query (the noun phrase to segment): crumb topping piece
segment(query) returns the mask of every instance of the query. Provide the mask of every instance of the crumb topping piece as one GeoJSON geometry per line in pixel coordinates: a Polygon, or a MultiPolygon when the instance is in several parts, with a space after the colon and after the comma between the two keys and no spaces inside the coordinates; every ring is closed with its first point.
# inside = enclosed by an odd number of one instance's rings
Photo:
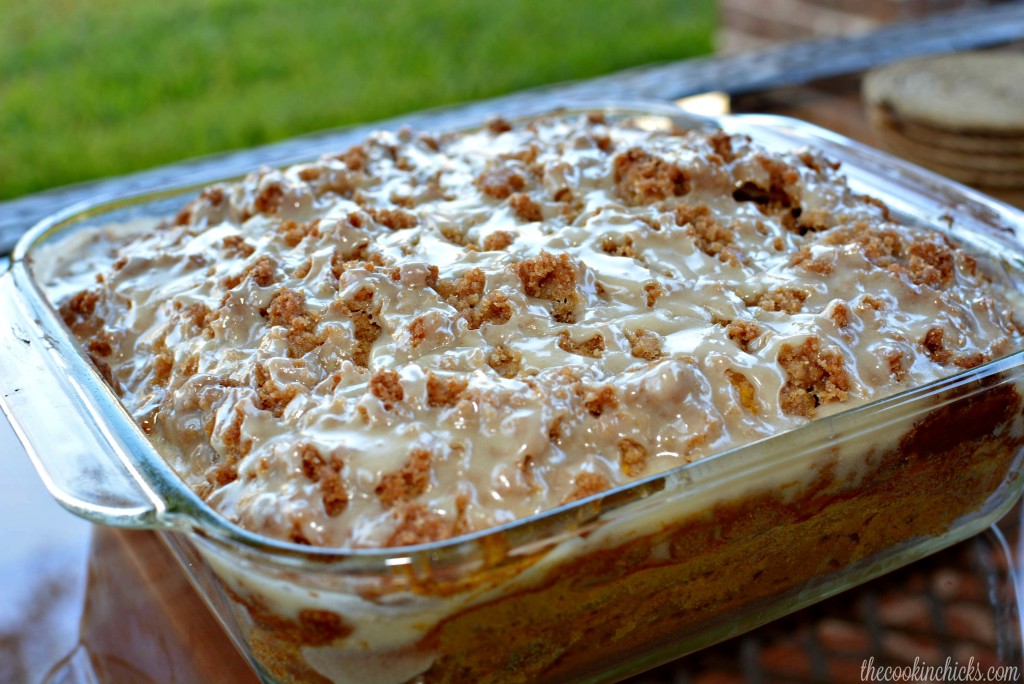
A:
{"type": "Polygon", "coordinates": [[[374,374],[369,381],[369,390],[371,394],[379,399],[383,404],[386,410],[392,409],[396,403],[404,400],[404,391],[398,373],[392,370],[381,370],[374,374]]]}
{"type": "Polygon", "coordinates": [[[639,148],[631,148],[615,157],[613,169],[619,197],[627,203],[633,205],[642,205],[685,195],[689,189],[689,178],[684,170],[659,157],[639,148]]]}
{"type": "Polygon", "coordinates": [[[384,506],[390,507],[399,502],[409,501],[425,492],[430,483],[431,453],[424,449],[415,449],[406,463],[400,470],[383,475],[375,491],[384,506]]]}
{"type": "Polygon", "coordinates": [[[627,331],[626,335],[630,345],[631,355],[637,358],[649,361],[655,360],[664,356],[663,345],[663,339],[655,333],[641,328],[634,331],[627,331]]]}
{"type": "Polygon", "coordinates": [[[314,445],[302,444],[297,449],[301,464],[303,474],[310,480],[319,484],[320,491],[325,512],[330,517],[336,517],[344,511],[350,500],[340,473],[343,467],[342,461],[335,457],[325,458],[314,445]]]}
{"type": "Polygon", "coordinates": [[[842,354],[834,349],[821,350],[821,340],[813,335],[798,347],[788,344],[781,345],[778,360],[787,377],[781,396],[781,407],[784,412],[808,418],[813,417],[818,406],[846,399],[850,386],[842,354]]]}
{"type": "Polygon", "coordinates": [[[715,219],[712,212],[708,206],[703,204],[698,206],[681,205],[675,209],[675,220],[678,225],[685,226],[687,235],[694,239],[695,245],[704,253],[732,266],[740,266],[743,256],[736,247],[733,233],[715,219]]]}
{"type": "Polygon", "coordinates": [[[620,455],[619,461],[622,469],[629,477],[636,477],[642,474],[646,467],[648,456],[647,450],[644,446],[632,439],[628,438],[623,438],[618,444],[620,455]]]}
{"type": "Polygon", "coordinates": [[[431,372],[427,375],[427,395],[428,405],[434,407],[451,406],[455,405],[468,385],[468,380],[464,378],[452,377],[441,377],[431,372]]]}
{"type": "Polygon", "coordinates": [[[543,212],[541,206],[527,194],[519,192],[511,195],[509,203],[518,218],[525,222],[537,222],[543,220],[543,212]]]}
{"type": "Polygon", "coordinates": [[[547,300],[553,302],[552,316],[556,321],[564,323],[574,323],[576,318],[575,310],[581,298],[576,288],[579,273],[576,265],[567,253],[561,253],[556,256],[543,250],[538,256],[523,260],[518,265],[517,270],[526,296],[547,300]]]}
{"type": "Polygon", "coordinates": [[[559,336],[557,344],[559,348],[569,353],[592,358],[600,358],[606,347],[604,339],[602,335],[596,334],[582,341],[574,341],[568,331],[562,331],[559,336]]]}
{"type": "Polygon", "coordinates": [[[270,326],[282,326],[288,329],[287,336],[289,347],[289,355],[294,358],[302,356],[324,343],[325,335],[316,332],[317,320],[308,310],[306,306],[305,297],[303,293],[285,288],[275,293],[267,310],[270,326]]]}
{"type": "Polygon", "coordinates": [[[523,358],[522,353],[503,345],[499,345],[490,351],[487,358],[487,364],[499,375],[504,378],[509,379],[514,377],[519,373],[523,358]]]}

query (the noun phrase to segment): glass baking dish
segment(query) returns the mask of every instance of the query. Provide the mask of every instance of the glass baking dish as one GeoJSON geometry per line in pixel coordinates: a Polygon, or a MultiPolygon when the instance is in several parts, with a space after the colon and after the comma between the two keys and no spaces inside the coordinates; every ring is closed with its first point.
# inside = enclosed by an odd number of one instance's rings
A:
{"type": "MultiPolygon", "coordinates": [[[[37,277],[38,260],[67,244],[61,239],[107,224],[172,215],[200,189],[192,186],[75,206],[38,224],[19,243],[0,288],[0,400],[50,492],[69,510],[96,523],[162,530],[192,581],[261,677],[270,682],[398,682],[614,681],[775,619],[975,534],[1002,516],[1020,496],[1024,437],[1024,351],[949,377],[513,523],[440,542],[390,549],[311,548],[256,535],[221,518],[179,479],[150,443],[79,349],[49,302],[37,277]]],[[[944,231],[992,268],[1006,269],[1024,297],[1024,252],[1017,240],[1024,214],[963,187],[806,123],[758,114],[698,120],[662,103],[603,106],[609,117],[629,116],[655,127],[720,127],[778,151],[811,145],[840,162],[854,190],[882,199],[902,219],[944,231]]]]}

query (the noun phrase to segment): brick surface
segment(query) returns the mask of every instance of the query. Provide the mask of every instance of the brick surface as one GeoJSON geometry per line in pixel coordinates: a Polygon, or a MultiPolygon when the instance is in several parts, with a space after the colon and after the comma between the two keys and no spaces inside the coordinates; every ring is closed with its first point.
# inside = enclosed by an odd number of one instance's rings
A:
{"type": "Polygon", "coordinates": [[[926,597],[919,595],[909,595],[893,594],[880,598],[877,607],[877,612],[880,620],[885,624],[890,626],[905,627],[920,629],[928,629],[932,622],[932,617],[926,597]]]}
{"type": "Polygon", "coordinates": [[[981,602],[986,600],[987,590],[982,579],[976,575],[968,574],[953,568],[942,568],[933,575],[931,589],[942,600],[958,599],[981,602]]]}
{"type": "Polygon", "coordinates": [[[975,640],[989,646],[995,647],[998,639],[997,630],[988,607],[978,603],[957,602],[946,606],[944,615],[950,635],[967,640],[975,640]]]}
{"type": "Polygon", "coordinates": [[[813,678],[813,666],[809,655],[806,650],[799,645],[792,643],[781,642],[767,645],[762,648],[759,659],[759,663],[766,674],[776,677],[790,677],[808,679],[813,678]]]}
{"type": "Polygon", "coordinates": [[[816,627],[816,637],[824,650],[842,654],[860,654],[870,652],[872,644],[869,636],[863,626],[857,622],[830,617],[822,619],[816,627]]]}

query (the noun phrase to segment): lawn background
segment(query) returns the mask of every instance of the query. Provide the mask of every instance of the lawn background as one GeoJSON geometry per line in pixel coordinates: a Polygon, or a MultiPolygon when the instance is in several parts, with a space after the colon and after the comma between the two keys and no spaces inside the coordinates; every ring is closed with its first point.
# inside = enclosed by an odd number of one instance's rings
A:
{"type": "Polygon", "coordinates": [[[348,2],[213,0],[0,0],[0,199],[68,183],[145,168],[196,155],[256,145],[300,134],[448,103],[481,98],[541,84],[587,77],[639,64],[678,59],[711,51],[714,0],[405,0],[348,2]]]}

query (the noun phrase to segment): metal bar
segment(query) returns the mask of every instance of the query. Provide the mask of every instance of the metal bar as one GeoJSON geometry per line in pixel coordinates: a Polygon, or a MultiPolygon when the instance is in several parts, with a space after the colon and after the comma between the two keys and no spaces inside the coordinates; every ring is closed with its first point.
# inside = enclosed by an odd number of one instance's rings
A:
{"type": "Polygon", "coordinates": [[[619,93],[658,99],[674,99],[708,91],[724,91],[735,94],[764,90],[863,71],[872,67],[910,57],[986,47],[1024,39],[1024,2],[1018,0],[1003,5],[953,12],[914,22],[890,24],[868,34],[787,43],[755,51],[723,56],[714,56],[628,70],[578,84],[573,88],[599,91],[606,85],[605,93],[619,93]]]}

